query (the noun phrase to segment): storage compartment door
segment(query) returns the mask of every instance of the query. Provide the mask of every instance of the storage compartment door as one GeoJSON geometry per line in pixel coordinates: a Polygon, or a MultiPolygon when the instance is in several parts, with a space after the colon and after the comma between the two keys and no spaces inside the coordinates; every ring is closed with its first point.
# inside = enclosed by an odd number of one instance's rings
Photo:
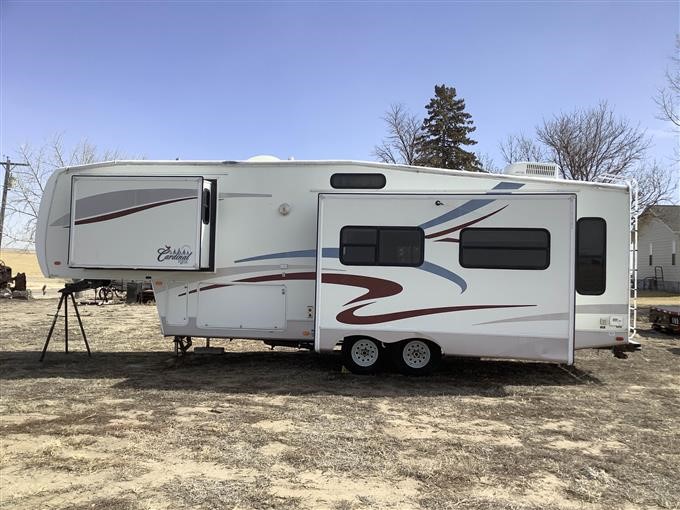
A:
{"type": "Polygon", "coordinates": [[[73,176],[72,184],[69,256],[69,265],[73,267],[169,270],[198,270],[201,266],[201,239],[203,230],[208,236],[211,229],[203,225],[203,177],[73,176]]]}
{"type": "Polygon", "coordinates": [[[215,328],[237,330],[241,329],[260,330],[282,330],[286,328],[286,288],[282,285],[217,283],[213,281],[200,283],[198,293],[198,309],[196,322],[199,328],[215,328]]]}

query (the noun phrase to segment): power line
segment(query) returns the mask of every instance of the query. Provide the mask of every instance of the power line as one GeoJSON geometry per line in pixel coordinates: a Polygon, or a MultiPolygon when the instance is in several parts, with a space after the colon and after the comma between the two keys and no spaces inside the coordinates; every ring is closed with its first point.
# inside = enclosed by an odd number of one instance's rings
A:
{"type": "Polygon", "coordinates": [[[4,231],[4,223],[8,190],[11,186],[11,172],[14,167],[21,166],[25,167],[30,166],[28,163],[16,163],[11,161],[9,157],[7,157],[6,161],[1,163],[5,170],[4,182],[2,194],[2,200],[0,210],[0,248],[2,245],[2,239],[4,231]]]}

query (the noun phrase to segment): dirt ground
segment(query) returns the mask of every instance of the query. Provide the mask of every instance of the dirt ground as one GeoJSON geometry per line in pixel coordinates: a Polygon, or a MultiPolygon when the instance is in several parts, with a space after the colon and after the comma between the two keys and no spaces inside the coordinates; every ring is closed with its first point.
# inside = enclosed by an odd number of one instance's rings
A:
{"type": "Polygon", "coordinates": [[[606,351],[579,351],[575,367],[505,361],[447,360],[434,377],[409,379],[392,372],[363,377],[342,373],[339,358],[288,349],[267,350],[260,342],[225,342],[226,355],[191,355],[179,364],[172,358],[171,342],[161,337],[154,305],[81,306],[94,357],[88,359],[72,321],[71,353],[64,355],[62,335],[56,337],[42,365],[37,360],[57,301],[48,299],[29,302],[0,301],[0,508],[54,508],[85,509],[256,508],[329,509],[394,508],[455,509],[591,509],[680,508],[680,339],[651,331],[648,324],[641,323],[643,351],[621,361],[606,351]]]}

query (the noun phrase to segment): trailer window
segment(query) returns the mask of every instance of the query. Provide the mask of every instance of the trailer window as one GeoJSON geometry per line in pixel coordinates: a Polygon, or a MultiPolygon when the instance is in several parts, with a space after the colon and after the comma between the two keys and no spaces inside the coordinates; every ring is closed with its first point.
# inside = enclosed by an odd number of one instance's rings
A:
{"type": "Polygon", "coordinates": [[[202,222],[206,225],[210,223],[210,217],[211,213],[210,208],[211,203],[210,196],[210,189],[203,189],[202,200],[202,222]]]}
{"type": "Polygon", "coordinates": [[[583,218],[577,221],[577,233],[576,246],[577,256],[576,279],[576,289],[579,294],[586,295],[600,295],[605,292],[606,284],[606,221],[601,218],[583,218]]]}
{"type": "Polygon", "coordinates": [[[550,233],[544,229],[501,228],[466,228],[461,231],[460,240],[459,261],[461,266],[467,268],[500,269],[531,270],[544,270],[550,265],[550,233]]]}
{"type": "Polygon", "coordinates": [[[386,178],[383,174],[373,173],[358,173],[354,174],[350,173],[336,173],[331,176],[331,186],[336,189],[381,189],[385,187],[386,183],[386,178]]]}
{"type": "Polygon", "coordinates": [[[424,258],[424,231],[419,227],[386,227],[346,226],[340,232],[340,262],[345,265],[416,266],[422,265],[424,258]]]}

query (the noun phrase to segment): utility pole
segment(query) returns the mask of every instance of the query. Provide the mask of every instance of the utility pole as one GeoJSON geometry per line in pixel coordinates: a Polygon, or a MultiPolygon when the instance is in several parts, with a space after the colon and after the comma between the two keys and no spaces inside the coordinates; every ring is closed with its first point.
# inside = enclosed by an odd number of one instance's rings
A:
{"type": "Polygon", "coordinates": [[[11,162],[9,157],[7,157],[5,162],[1,162],[5,170],[4,183],[2,193],[2,200],[0,210],[0,249],[2,245],[2,239],[4,231],[4,223],[8,190],[11,185],[11,170],[17,166],[30,166],[26,163],[15,163],[11,162]]]}

